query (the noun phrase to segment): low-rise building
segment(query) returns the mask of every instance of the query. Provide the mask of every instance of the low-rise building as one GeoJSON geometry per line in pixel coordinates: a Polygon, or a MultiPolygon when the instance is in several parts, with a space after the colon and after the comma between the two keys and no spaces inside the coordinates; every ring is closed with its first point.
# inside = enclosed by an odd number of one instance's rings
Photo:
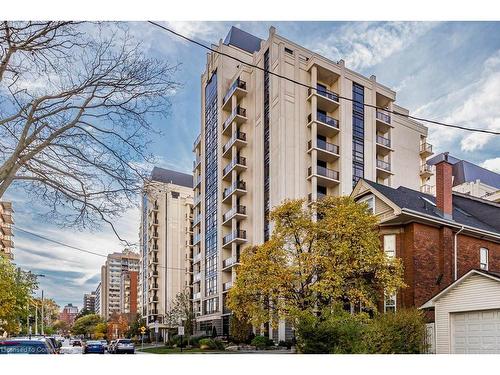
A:
{"type": "Polygon", "coordinates": [[[404,266],[404,280],[408,287],[402,289],[395,295],[387,296],[380,308],[385,311],[408,307],[419,307],[432,297],[472,269],[481,269],[487,271],[500,271],[500,204],[461,193],[452,190],[452,177],[453,165],[445,158],[435,165],[436,171],[436,197],[419,191],[403,187],[394,188],[362,179],[356,186],[352,194],[356,200],[366,202],[380,220],[379,228],[384,250],[388,256],[401,258],[404,266]]]}
{"type": "Polygon", "coordinates": [[[77,316],[79,311],[77,306],[74,306],[70,303],[64,307],[59,316],[59,320],[66,322],[69,326],[72,326],[75,321],[76,316],[77,316]]]}

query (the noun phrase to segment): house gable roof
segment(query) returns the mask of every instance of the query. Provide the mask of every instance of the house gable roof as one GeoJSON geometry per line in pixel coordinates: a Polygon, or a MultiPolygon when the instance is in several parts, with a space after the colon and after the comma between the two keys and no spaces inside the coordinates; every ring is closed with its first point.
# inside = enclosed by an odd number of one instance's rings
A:
{"type": "Polygon", "coordinates": [[[473,275],[478,275],[492,279],[492,280],[500,282],[500,273],[482,270],[480,269],[472,269],[464,275],[449,285],[444,289],[436,294],[421,306],[420,309],[425,309],[430,308],[435,306],[435,302],[441,298],[446,294],[465,280],[473,275]]]}
{"type": "MultiPolygon", "coordinates": [[[[472,197],[462,194],[453,192],[453,220],[456,224],[494,233],[500,236],[500,204],[472,197]]],[[[374,189],[378,191],[402,210],[404,209],[430,217],[439,220],[444,220],[443,216],[436,207],[436,200],[434,196],[401,186],[396,189],[368,180],[363,180],[374,189]]]]}

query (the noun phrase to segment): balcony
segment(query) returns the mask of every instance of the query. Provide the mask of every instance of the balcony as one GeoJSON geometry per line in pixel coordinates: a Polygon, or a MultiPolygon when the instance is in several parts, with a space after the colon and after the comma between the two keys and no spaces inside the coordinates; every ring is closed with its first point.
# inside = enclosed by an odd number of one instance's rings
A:
{"type": "Polygon", "coordinates": [[[389,176],[393,174],[391,171],[391,164],[388,162],[377,158],[376,162],[376,166],[377,174],[380,178],[385,179],[389,177],[389,176]]]}
{"type": "Polygon", "coordinates": [[[159,300],[158,296],[152,296],[150,300],[152,302],[158,302],[159,300]]]}
{"type": "Polygon", "coordinates": [[[237,194],[235,195],[240,196],[246,194],[246,184],[244,181],[240,180],[235,182],[234,182],[228,187],[224,189],[223,194],[223,198],[222,203],[226,203],[228,199],[230,199],[233,194],[237,194]]]}
{"type": "Polygon", "coordinates": [[[9,238],[5,238],[5,237],[1,239],[1,241],[2,245],[6,248],[13,248],[14,246],[14,242],[9,238]]]}
{"type": "MultiPolygon", "coordinates": [[[[317,192],[316,197],[316,202],[321,200],[326,197],[327,197],[327,194],[322,194],[324,193],[317,192]]],[[[313,198],[313,194],[311,193],[309,193],[308,196],[308,203],[312,203],[314,202],[313,198]]]]}
{"type": "Polygon", "coordinates": [[[201,292],[195,292],[197,293],[193,293],[193,299],[196,300],[201,298],[201,292]]]}
{"type": "Polygon", "coordinates": [[[240,171],[244,170],[247,168],[246,163],[246,158],[241,156],[238,156],[232,160],[223,170],[223,180],[228,180],[232,179],[230,174],[233,170],[240,171]]]}
{"type": "Polygon", "coordinates": [[[434,186],[427,184],[425,184],[421,186],[420,189],[421,192],[426,194],[433,195],[434,193],[434,186]]]}
{"type": "Polygon", "coordinates": [[[199,186],[200,185],[202,180],[201,175],[198,175],[194,177],[193,182],[193,188],[195,188],[199,186]]]}
{"type": "Polygon", "coordinates": [[[152,309],[154,310],[150,310],[150,315],[158,315],[158,310],[156,309],[152,309]]]}
{"type": "Polygon", "coordinates": [[[223,262],[222,268],[225,269],[226,269],[235,265],[238,264],[238,260],[236,257],[232,256],[231,257],[224,259],[223,262]]]}
{"type": "Polygon", "coordinates": [[[156,257],[150,257],[148,258],[149,262],[149,266],[150,265],[158,264],[158,258],[156,257]]]}
{"type": "Polygon", "coordinates": [[[199,134],[194,142],[193,147],[193,151],[197,148],[201,141],[201,134],[199,134]]]}
{"type": "Polygon", "coordinates": [[[196,170],[197,168],[201,163],[201,159],[199,155],[196,155],[195,160],[193,162],[193,170],[196,170]]]}
{"type": "Polygon", "coordinates": [[[377,154],[385,156],[390,152],[394,150],[391,149],[391,140],[388,138],[384,137],[380,135],[376,135],[376,144],[377,154]]]}
{"type": "Polygon", "coordinates": [[[231,225],[231,219],[235,219],[238,221],[243,219],[247,217],[246,210],[246,206],[240,205],[236,205],[238,206],[234,207],[225,213],[223,215],[223,225],[227,224],[231,225]]]}
{"type": "Polygon", "coordinates": [[[199,233],[197,233],[193,235],[193,245],[195,245],[199,243],[201,239],[201,234],[199,233]]]}
{"type": "Polygon", "coordinates": [[[422,164],[420,167],[420,176],[423,178],[428,178],[432,176],[433,174],[432,166],[431,166],[427,164],[422,164]]]}
{"type": "Polygon", "coordinates": [[[308,100],[311,100],[312,96],[316,96],[317,100],[317,108],[323,110],[327,112],[333,112],[339,105],[339,98],[338,94],[329,90],[321,88],[317,88],[316,90],[309,88],[308,91],[308,100]]]}
{"type": "Polygon", "coordinates": [[[319,159],[329,162],[336,160],[339,156],[339,146],[317,138],[315,146],[312,143],[312,141],[308,141],[308,154],[314,149],[317,151],[319,159]]]}
{"type": "Polygon", "coordinates": [[[308,167],[308,180],[312,178],[313,176],[317,177],[319,183],[324,186],[336,186],[339,182],[339,172],[325,167],[319,166],[314,167],[316,168],[308,167]]]}
{"type": "Polygon", "coordinates": [[[149,273],[149,278],[159,277],[158,276],[158,271],[156,270],[154,270],[149,273]]]}
{"type": "Polygon", "coordinates": [[[159,225],[159,222],[157,218],[154,219],[150,221],[149,220],[149,225],[150,227],[155,226],[155,227],[159,225]]]}
{"type": "Polygon", "coordinates": [[[222,132],[225,136],[230,127],[230,126],[233,121],[237,123],[239,125],[243,123],[247,120],[246,113],[246,109],[241,107],[242,106],[237,106],[232,112],[231,114],[224,123],[222,132]]]}
{"type": "Polygon", "coordinates": [[[193,282],[197,282],[201,281],[201,272],[194,274],[193,278],[193,282]]]}
{"type": "Polygon", "coordinates": [[[424,158],[426,158],[432,155],[433,155],[432,145],[426,142],[424,142],[420,144],[420,156],[424,158]]]}
{"type": "Polygon", "coordinates": [[[152,283],[151,285],[151,289],[155,290],[159,289],[159,285],[156,283],[152,283]]]}
{"type": "Polygon", "coordinates": [[[230,110],[231,106],[231,102],[229,99],[234,95],[236,95],[238,99],[242,98],[243,97],[247,94],[247,89],[246,82],[242,80],[239,77],[232,83],[223,99],[223,106],[222,106],[224,110],[230,110]]]}
{"type": "Polygon", "coordinates": [[[231,147],[234,145],[238,148],[247,144],[246,135],[247,134],[243,132],[238,130],[239,131],[234,132],[233,135],[229,141],[223,146],[222,151],[222,155],[223,157],[230,156],[231,147]]]}
{"type": "Polygon", "coordinates": [[[11,236],[13,232],[11,227],[9,226],[11,225],[2,225],[4,226],[0,226],[0,231],[1,231],[3,235],[7,236],[11,236]]]}
{"type": "Polygon", "coordinates": [[[158,239],[159,237],[159,233],[157,231],[153,231],[153,234],[152,232],[151,236],[153,239],[158,239]]]}
{"type": "Polygon", "coordinates": [[[244,230],[236,230],[223,237],[223,247],[226,248],[230,248],[232,243],[236,243],[238,244],[245,243],[247,242],[246,231],[244,230]]]}
{"type": "Polygon", "coordinates": [[[198,194],[194,196],[193,203],[194,207],[196,207],[199,203],[200,205],[201,199],[201,194],[198,194]]]}
{"type": "Polygon", "coordinates": [[[389,113],[385,111],[377,109],[376,112],[376,123],[377,127],[382,133],[386,133],[393,127],[391,124],[391,117],[389,113]]]}
{"type": "MultiPolygon", "coordinates": [[[[338,120],[323,113],[319,112],[316,115],[317,133],[327,137],[331,137],[338,133],[339,129],[339,122],[338,120]]],[[[310,127],[313,121],[312,118],[312,114],[308,114],[308,127],[310,127]]]]}
{"type": "Polygon", "coordinates": [[[223,292],[227,292],[228,290],[232,288],[233,284],[232,280],[231,282],[230,280],[229,282],[223,283],[223,292]]]}
{"type": "Polygon", "coordinates": [[[194,255],[193,259],[193,263],[197,263],[197,262],[201,261],[202,256],[201,253],[198,253],[194,255]]]}
{"type": "Polygon", "coordinates": [[[199,214],[197,215],[196,215],[193,221],[193,226],[198,226],[196,225],[200,224],[202,216],[203,215],[199,214]]]}

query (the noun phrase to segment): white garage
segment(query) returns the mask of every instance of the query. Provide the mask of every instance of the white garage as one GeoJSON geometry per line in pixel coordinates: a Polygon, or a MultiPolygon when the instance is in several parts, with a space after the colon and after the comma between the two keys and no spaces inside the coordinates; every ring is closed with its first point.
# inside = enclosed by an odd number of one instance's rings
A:
{"type": "Polygon", "coordinates": [[[424,304],[421,308],[425,309],[434,308],[435,312],[435,322],[434,342],[435,352],[439,354],[460,353],[491,353],[500,354],[500,274],[479,270],[472,270],[463,276],[424,304]]]}

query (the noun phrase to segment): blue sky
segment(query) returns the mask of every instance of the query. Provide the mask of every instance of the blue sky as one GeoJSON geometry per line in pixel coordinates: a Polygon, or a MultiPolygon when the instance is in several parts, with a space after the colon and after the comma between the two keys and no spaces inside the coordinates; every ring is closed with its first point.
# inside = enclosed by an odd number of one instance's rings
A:
{"type": "MultiPolygon", "coordinates": [[[[463,125],[500,130],[500,23],[490,22],[390,22],[169,22],[165,24],[186,35],[207,43],[216,43],[226,35],[232,24],[265,39],[272,24],[280,35],[334,60],[344,59],[348,67],[368,76],[375,74],[378,81],[397,91],[397,103],[419,116],[463,125]]],[[[200,76],[204,68],[206,51],[144,22],[129,23],[132,34],[143,42],[144,53],[182,65],[174,78],[183,85],[173,96],[170,117],[155,124],[164,133],[156,139],[151,151],[157,155],[160,166],[191,173],[192,159],[192,143],[198,134],[200,126],[200,76]]],[[[84,293],[94,289],[98,285],[100,268],[105,258],[81,253],[16,231],[15,261],[19,266],[47,276],[40,281],[46,296],[54,299],[61,305],[72,303],[81,306],[84,293]]],[[[107,226],[93,232],[80,232],[69,229],[61,229],[40,220],[36,213],[44,212],[44,208],[36,205],[13,187],[7,194],[14,203],[16,225],[69,244],[97,252],[103,255],[123,249],[107,226]]],[[[429,125],[430,142],[434,145],[434,152],[450,151],[456,157],[463,158],[500,172],[500,137],[480,135],[429,125]]],[[[139,212],[131,209],[117,224],[121,233],[132,242],[138,242],[139,212]]]]}

